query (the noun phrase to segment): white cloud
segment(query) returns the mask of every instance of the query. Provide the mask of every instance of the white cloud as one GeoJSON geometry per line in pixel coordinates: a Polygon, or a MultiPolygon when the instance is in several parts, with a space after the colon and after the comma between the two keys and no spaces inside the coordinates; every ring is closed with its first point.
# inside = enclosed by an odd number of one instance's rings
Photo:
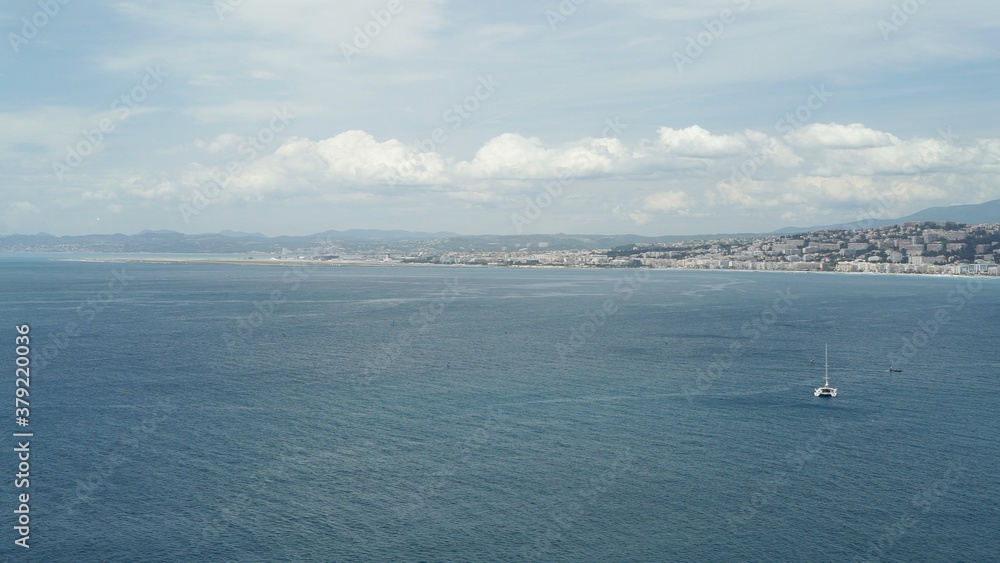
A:
{"type": "Polygon", "coordinates": [[[245,137],[230,133],[225,133],[217,136],[210,141],[205,141],[199,140],[194,143],[197,149],[203,150],[210,154],[214,154],[230,150],[235,150],[241,142],[245,141],[245,137]]]}
{"type": "Polygon", "coordinates": [[[686,193],[682,191],[668,191],[649,195],[645,199],[645,208],[649,210],[665,212],[679,212],[687,210],[690,206],[690,202],[686,193]]]}
{"type": "Polygon", "coordinates": [[[262,70],[251,70],[249,74],[252,78],[259,80],[276,80],[280,77],[274,73],[268,71],[262,70]]]}
{"type": "MultiPolygon", "coordinates": [[[[1000,175],[1000,140],[982,139],[962,147],[944,138],[902,139],[855,124],[845,126],[834,123],[806,131],[795,141],[796,151],[783,138],[752,130],[728,134],[712,134],[697,125],[683,129],[659,128],[657,138],[629,143],[617,138],[585,138],[556,146],[539,139],[508,132],[486,141],[468,161],[456,161],[437,152],[421,152],[397,139],[380,140],[365,131],[351,130],[319,141],[294,137],[259,159],[246,164],[228,181],[225,199],[284,198],[310,194],[349,198],[353,201],[387,202],[416,190],[429,197],[463,201],[473,205],[510,205],[558,178],[569,179],[572,185],[563,189],[562,202],[579,196],[593,202],[617,198],[614,215],[639,225],[667,215],[706,216],[729,209],[768,210],[794,208],[797,217],[862,207],[902,183],[907,185],[893,203],[901,210],[912,204],[935,204],[950,198],[1000,197],[1000,189],[985,180],[1000,175]],[[759,162],[743,180],[734,182],[732,171],[755,159],[759,162]],[[696,169],[677,164],[694,159],[701,163],[696,169]],[[977,179],[964,186],[961,177],[977,179]],[[821,141],[806,146],[804,138],[821,141]],[[649,182],[660,184],[651,194],[649,182]],[[596,189],[607,185],[611,192],[596,189]]],[[[209,175],[207,166],[190,168],[181,179],[128,188],[135,196],[174,198],[202,184],[209,175]]],[[[222,135],[201,147],[205,151],[231,149],[240,137],[222,135]]]]}
{"type": "Polygon", "coordinates": [[[257,199],[267,194],[294,194],[300,192],[332,193],[350,189],[366,189],[387,190],[393,185],[435,184],[443,182],[444,162],[439,154],[419,152],[394,139],[380,142],[367,132],[352,130],[321,141],[298,138],[290,139],[271,154],[250,163],[231,178],[231,195],[257,199]]]}
{"type": "Polygon", "coordinates": [[[787,134],[784,138],[793,145],[808,147],[842,148],[855,149],[862,148],[881,147],[898,144],[900,139],[890,134],[868,128],[858,123],[843,125],[835,123],[824,124],[816,123],[810,123],[787,134]]]}
{"type": "Polygon", "coordinates": [[[511,132],[492,139],[477,151],[472,161],[460,163],[454,168],[457,176],[470,178],[545,179],[557,178],[561,175],[577,177],[599,174],[620,174],[622,163],[628,160],[623,142],[612,138],[589,138],[557,148],[546,148],[539,138],[527,138],[511,132]]]}
{"type": "Polygon", "coordinates": [[[305,117],[313,117],[327,113],[327,109],[319,106],[305,105],[290,105],[268,100],[236,99],[224,104],[196,106],[185,109],[184,113],[193,118],[199,124],[212,124],[228,122],[238,122],[251,126],[255,124],[266,125],[269,119],[277,113],[281,113],[287,110],[296,118],[305,117]]]}
{"type": "Polygon", "coordinates": [[[16,213],[32,213],[38,211],[38,207],[31,202],[27,201],[16,201],[10,203],[9,209],[16,213]]]}
{"type": "Polygon", "coordinates": [[[658,131],[658,143],[667,149],[671,155],[710,158],[721,156],[730,156],[738,154],[746,150],[747,146],[745,141],[737,136],[731,135],[714,135],[699,126],[695,125],[684,129],[678,130],[667,127],[661,127],[658,131]]]}

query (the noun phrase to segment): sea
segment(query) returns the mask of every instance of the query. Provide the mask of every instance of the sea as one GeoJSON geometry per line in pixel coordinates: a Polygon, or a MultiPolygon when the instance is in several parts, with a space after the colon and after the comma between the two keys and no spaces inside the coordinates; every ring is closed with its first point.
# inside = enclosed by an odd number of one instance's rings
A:
{"type": "Polygon", "coordinates": [[[157,263],[67,260],[68,255],[0,254],[0,358],[6,373],[0,510],[0,561],[236,561],[1000,561],[995,535],[1000,528],[1000,280],[976,277],[687,270],[157,263]],[[15,383],[20,356],[30,361],[30,386],[15,383]],[[815,397],[826,371],[836,398],[815,397]]]}

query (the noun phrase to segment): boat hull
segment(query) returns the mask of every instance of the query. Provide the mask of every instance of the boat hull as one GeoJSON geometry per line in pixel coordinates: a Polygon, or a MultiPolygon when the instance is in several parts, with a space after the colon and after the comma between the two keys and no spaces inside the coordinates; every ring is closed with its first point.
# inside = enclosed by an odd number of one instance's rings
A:
{"type": "Polygon", "coordinates": [[[817,388],[814,392],[814,396],[819,397],[828,397],[832,398],[837,396],[837,391],[833,388],[817,388]]]}

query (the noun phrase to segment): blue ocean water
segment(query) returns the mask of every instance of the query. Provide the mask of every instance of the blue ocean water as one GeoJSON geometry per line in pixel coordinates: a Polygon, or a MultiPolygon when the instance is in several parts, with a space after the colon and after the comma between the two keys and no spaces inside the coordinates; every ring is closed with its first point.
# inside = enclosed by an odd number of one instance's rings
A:
{"type": "Polygon", "coordinates": [[[938,277],[737,272],[410,267],[311,267],[67,262],[19,255],[0,259],[0,358],[10,368],[8,432],[24,431],[13,424],[15,325],[31,326],[31,549],[15,547],[17,445],[11,436],[2,461],[7,484],[0,489],[6,559],[20,561],[996,561],[1000,556],[991,536],[1000,526],[998,351],[1000,300],[997,280],[938,277]],[[834,399],[816,398],[827,343],[834,399]]]}

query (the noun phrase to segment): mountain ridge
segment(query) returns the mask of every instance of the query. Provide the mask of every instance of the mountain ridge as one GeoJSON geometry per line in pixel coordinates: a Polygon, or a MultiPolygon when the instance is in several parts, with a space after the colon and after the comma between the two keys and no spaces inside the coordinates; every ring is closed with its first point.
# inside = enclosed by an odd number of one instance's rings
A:
{"type": "Polygon", "coordinates": [[[190,235],[170,230],[144,230],[131,236],[123,233],[57,236],[46,233],[0,235],[0,251],[75,252],[244,253],[281,253],[293,248],[306,249],[323,245],[346,252],[369,252],[400,253],[425,250],[432,244],[437,251],[498,251],[528,248],[547,248],[553,250],[585,250],[597,248],[613,248],[633,244],[671,243],[692,240],[742,239],[792,235],[824,230],[851,230],[873,228],[916,221],[947,221],[966,224],[1000,223],[1000,199],[975,204],[928,208],[897,219],[877,219],[803,228],[789,227],[766,233],[731,233],[649,236],[631,234],[613,235],[586,234],[464,235],[446,231],[434,232],[368,229],[329,230],[311,235],[281,235],[270,237],[262,234],[225,230],[221,232],[190,235]]]}
{"type": "Polygon", "coordinates": [[[807,227],[787,227],[771,232],[775,234],[793,234],[824,230],[854,230],[887,226],[909,222],[946,221],[968,224],[978,224],[1000,222],[1000,199],[996,199],[977,204],[965,204],[927,208],[909,215],[894,219],[870,219],[838,224],[807,227]]]}

